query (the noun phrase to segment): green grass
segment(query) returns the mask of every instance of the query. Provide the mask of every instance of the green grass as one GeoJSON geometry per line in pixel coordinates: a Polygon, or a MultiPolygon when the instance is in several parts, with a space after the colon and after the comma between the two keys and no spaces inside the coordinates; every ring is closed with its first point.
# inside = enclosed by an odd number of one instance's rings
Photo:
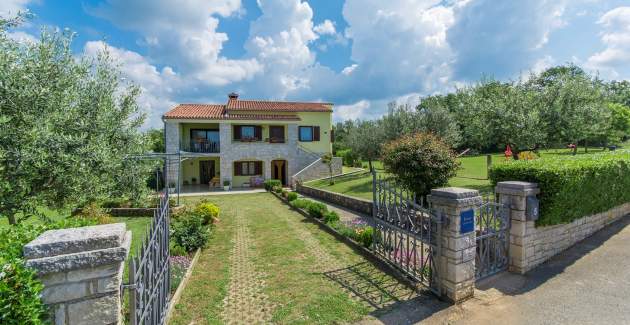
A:
{"type": "MultiPolygon", "coordinates": [[[[347,246],[313,224],[268,193],[216,196],[204,197],[221,208],[220,222],[216,226],[208,247],[204,250],[179,303],[175,307],[175,314],[170,323],[175,324],[213,324],[224,323],[220,316],[223,300],[226,296],[230,278],[230,256],[235,228],[235,214],[244,215],[249,221],[247,226],[251,234],[253,254],[251,258],[258,271],[264,272],[265,287],[264,292],[275,307],[272,312],[272,323],[283,324],[323,324],[355,322],[374,310],[361,302],[351,299],[338,283],[321,273],[314,271],[315,265],[319,262],[296,227],[303,229],[310,233],[325,251],[344,263],[351,264],[365,263],[364,259],[347,246]]],[[[375,269],[374,275],[381,278],[389,278],[383,273],[375,269]]],[[[200,198],[185,198],[187,204],[200,198]]]]}
{"type": "MultiPolygon", "coordinates": [[[[482,193],[489,193],[493,191],[492,187],[487,174],[487,159],[486,155],[460,157],[458,159],[462,164],[456,176],[450,179],[446,186],[461,187],[479,190],[482,193]]],[[[330,185],[328,180],[322,180],[307,182],[306,185],[354,197],[372,200],[372,180],[370,174],[366,174],[361,177],[354,176],[337,178],[334,185],[330,185]]],[[[545,149],[539,151],[540,157],[562,155],[572,155],[571,149],[561,148],[563,149],[545,149]]],[[[495,153],[491,155],[493,164],[499,164],[506,161],[503,153],[495,153]]],[[[602,147],[590,148],[585,153],[584,148],[579,148],[578,155],[598,153],[602,151],[602,147]]],[[[374,161],[373,163],[378,175],[387,176],[380,161],[374,161]]],[[[367,162],[363,162],[363,166],[367,169],[367,162]]]]}

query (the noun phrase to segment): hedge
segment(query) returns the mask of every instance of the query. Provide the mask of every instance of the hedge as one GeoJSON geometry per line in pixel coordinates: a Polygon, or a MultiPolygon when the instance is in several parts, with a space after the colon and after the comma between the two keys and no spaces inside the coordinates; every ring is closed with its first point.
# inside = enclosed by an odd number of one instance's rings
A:
{"type": "Polygon", "coordinates": [[[540,218],[535,222],[537,226],[551,225],[569,223],[576,219],[606,211],[614,207],[630,201],[630,151],[617,151],[599,154],[574,156],[563,156],[526,161],[513,161],[492,166],[489,173],[489,177],[493,185],[502,181],[522,181],[538,183],[541,191],[540,196],[540,218]]]}

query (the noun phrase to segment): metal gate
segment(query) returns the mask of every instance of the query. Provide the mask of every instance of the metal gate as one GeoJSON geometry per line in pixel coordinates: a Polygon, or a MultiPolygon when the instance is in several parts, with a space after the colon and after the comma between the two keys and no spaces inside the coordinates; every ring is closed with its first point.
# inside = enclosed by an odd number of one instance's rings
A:
{"type": "Polygon", "coordinates": [[[373,226],[374,230],[372,250],[374,254],[399,270],[413,280],[427,287],[437,294],[441,295],[438,278],[439,272],[437,266],[437,261],[441,246],[441,218],[432,212],[430,208],[424,208],[421,204],[417,204],[415,196],[399,187],[395,183],[379,178],[373,173],[373,194],[374,198],[373,213],[373,226]]]}
{"type": "Polygon", "coordinates": [[[170,301],[170,275],[169,252],[169,199],[168,190],[160,194],[158,207],[154,213],[154,217],[148,232],[140,248],[130,260],[129,265],[129,279],[126,287],[130,289],[129,296],[130,324],[135,325],[145,324],[150,325],[164,324],[167,314],[170,301]]]}
{"type": "Polygon", "coordinates": [[[509,215],[503,204],[501,204],[491,199],[487,199],[475,210],[476,222],[476,248],[475,275],[477,280],[481,279],[507,269],[509,264],[508,260],[510,220],[509,215]]]}

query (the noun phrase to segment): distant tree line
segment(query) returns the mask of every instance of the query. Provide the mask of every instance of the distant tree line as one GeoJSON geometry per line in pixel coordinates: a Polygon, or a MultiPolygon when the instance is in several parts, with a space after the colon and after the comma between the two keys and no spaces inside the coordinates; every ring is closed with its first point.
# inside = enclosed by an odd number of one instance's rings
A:
{"type": "Polygon", "coordinates": [[[555,67],[519,80],[504,82],[486,78],[474,84],[460,88],[448,94],[427,96],[420,99],[420,103],[415,107],[390,102],[387,114],[376,120],[349,120],[335,124],[335,152],[369,161],[380,158],[380,144],[399,138],[404,135],[422,132],[437,135],[454,149],[460,151],[467,149],[479,152],[490,152],[503,151],[509,144],[517,159],[521,151],[563,147],[571,143],[586,149],[590,146],[604,146],[626,141],[630,132],[630,81],[605,81],[589,74],[576,65],[569,64],[555,67]]]}

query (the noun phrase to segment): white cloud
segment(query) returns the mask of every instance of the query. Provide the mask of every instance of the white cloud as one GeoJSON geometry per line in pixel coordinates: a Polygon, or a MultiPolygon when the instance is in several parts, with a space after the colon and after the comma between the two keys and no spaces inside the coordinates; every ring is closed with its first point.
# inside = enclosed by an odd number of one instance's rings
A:
{"type": "Polygon", "coordinates": [[[15,31],[11,32],[8,32],[7,35],[9,38],[19,42],[30,43],[34,43],[38,42],[38,39],[34,36],[33,35],[23,31],[15,31]]]}
{"type": "Polygon", "coordinates": [[[347,105],[339,105],[334,108],[333,117],[334,121],[342,121],[350,119],[354,120],[363,116],[365,112],[370,106],[370,102],[366,100],[361,100],[353,104],[347,105]]]}
{"type": "Polygon", "coordinates": [[[606,46],[605,49],[590,56],[586,62],[586,67],[600,71],[602,74],[611,78],[630,77],[630,69],[627,68],[630,63],[630,7],[618,7],[607,12],[602,16],[598,22],[603,28],[601,35],[601,41],[606,46]]]}
{"type": "Polygon", "coordinates": [[[350,75],[358,66],[357,64],[353,64],[349,66],[348,66],[343,69],[341,73],[344,75],[350,75]]]}
{"type": "Polygon", "coordinates": [[[336,31],[335,26],[333,22],[327,19],[324,22],[314,27],[314,31],[317,33],[321,35],[332,35],[336,34],[336,31]]]}
{"type": "Polygon", "coordinates": [[[137,31],[143,35],[143,44],[148,48],[151,59],[173,66],[178,71],[199,82],[212,86],[221,86],[250,79],[262,70],[262,66],[254,59],[236,60],[226,58],[220,55],[223,45],[228,39],[228,35],[217,31],[219,21],[216,16],[225,17],[241,13],[241,0],[214,0],[210,1],[196,0],[180,2],[176,5],[166,0],[153,1],[135,0],[108,0],[108,1],[88,10],[93,15],[107,19],[120,28],[137,31]]]}
{"type": "Polygon", "coordinates": [[[546,55],[536,61],[535,61],[531,69],[533,73],[539,73],[549,68],[555,64],[555,60],[550,55],[546,55]]]}
{"type": "Polygon", "coordinates": [[[156,127],[161,124],[161,115],[177,104],[172,99],[174,90],[180,82],[179,78],[173,70],[167,66],[159,70],[155,66],[150,64],[144,57],[135,52],[111,46],[104,42],[100,41],[90,41],[85,44],[84,49],[84,54],[89,57],[95,57],[102,51],[107,50],[110,56],[116,63],[120,64],[120,68],[123,75],[131,81],[140,86],[142,92],[138,99],[138,104],[148,117],[145,125],[156,127]]]}
{"type": "Polygon", "coordinates": [[[15,16],[18,12],[23,12],[27,9],[27,5],[34,0],[2,0],[0,3],[0,16],[5,17],[15,16]]]}

